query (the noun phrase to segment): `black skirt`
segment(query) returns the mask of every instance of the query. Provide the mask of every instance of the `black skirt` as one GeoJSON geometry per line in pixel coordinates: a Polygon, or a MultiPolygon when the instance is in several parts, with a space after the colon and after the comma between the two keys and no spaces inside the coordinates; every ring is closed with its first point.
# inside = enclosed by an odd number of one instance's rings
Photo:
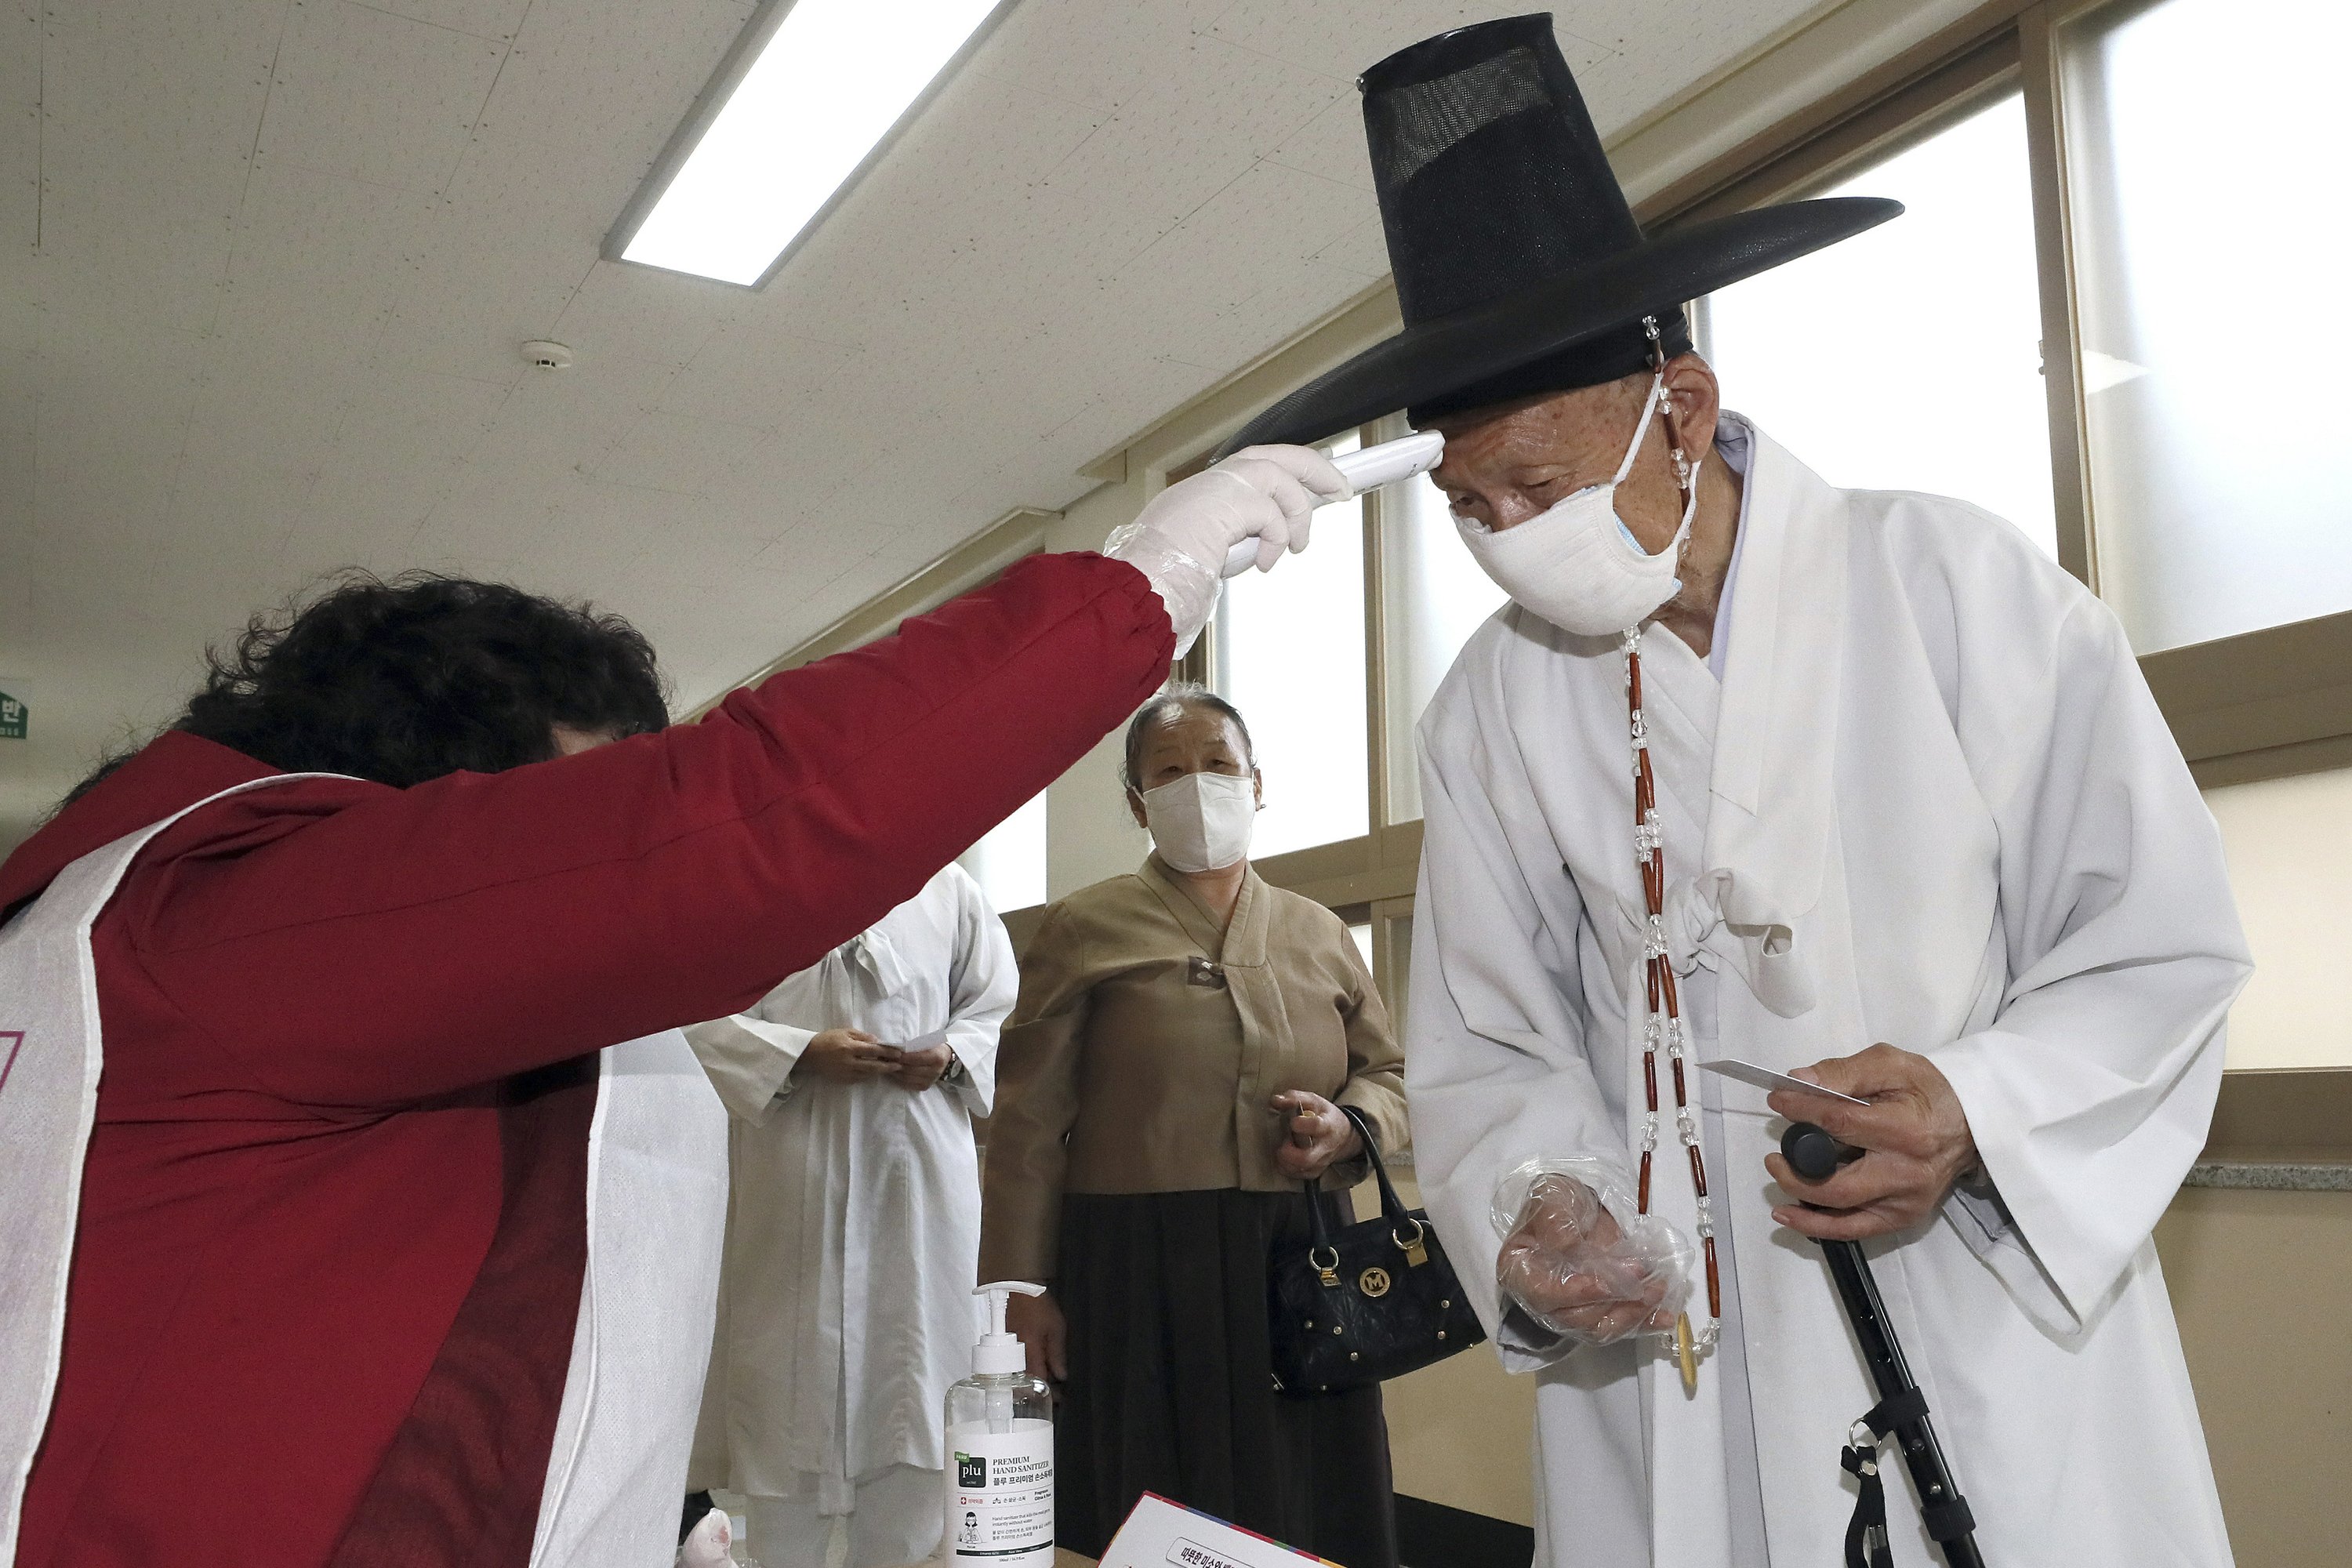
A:
{"type": "Polygon", "coordinates": [[[1056,1427],[1057,1536],[1061,1546],[1097,1558],[1141,1493],[1150,1491],[1351,1568],[1396,1568],[1397,1548],[1388,1440],[1378,1387],[1309,1396],[1276,1394],[1269,1359],[1269,1258],[1274,1247],[1308,1245],[1305,1194],[1224,1190],[1127,1195],[1065,1194],[1055,1292],[1068,1323],[1068,1373],[1056,1427]]]}

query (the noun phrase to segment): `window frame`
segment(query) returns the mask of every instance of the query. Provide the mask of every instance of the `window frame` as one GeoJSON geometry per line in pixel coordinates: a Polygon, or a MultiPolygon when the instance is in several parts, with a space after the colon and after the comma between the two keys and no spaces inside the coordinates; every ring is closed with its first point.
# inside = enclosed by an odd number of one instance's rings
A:
{"type": "MultiPolygon", "coordinates": [[[[2038,263],[2059,563],[2095,593],[2099,590],[2095,497],[2091,484],[2073,235],[2063,47],[2064,31],[2103,12],[2143,9],[2161,0],[1998,0],[1664,187],[1635,209],[1645,227],[1660,229],[1808,193],[1930,135],[1993,97],[2015,88],[2023,97],[2038,263]]],[[[2352,610],[2140,656],[2143,673],[2200,786],[2250,782],[2352,764],[2352,610]]]]}

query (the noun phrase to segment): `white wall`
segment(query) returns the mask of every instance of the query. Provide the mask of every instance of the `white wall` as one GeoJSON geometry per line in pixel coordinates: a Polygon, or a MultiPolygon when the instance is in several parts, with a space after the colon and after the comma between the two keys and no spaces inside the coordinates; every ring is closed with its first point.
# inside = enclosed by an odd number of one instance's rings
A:
{"type": "Polygon", "coordinates": [[[2231,1068],[2352,1066],[2352,768],[2210,789],[2204,795],[2223,833],[2231,877],[2257,971],[2231,1014],[2227,1065],[2231,1068]]]}
{"type": "MultiPolygon", "coordinates": [[[[1135,869],[1150,848],[1149,836],[1134,825],[1125,805],[1119,778],[1124,724],[1052,784],[1047,793],[1047,898],[1055,900],[1090,884],[1135,869]]],[[[1134,519],[1144,500],[1144,480],[1139,472],[1126,482],[1104,485],[1075,503],[1049,530],[1045,548],[1054,551],[1098,549],[1112,528],[1134,519]]]]}

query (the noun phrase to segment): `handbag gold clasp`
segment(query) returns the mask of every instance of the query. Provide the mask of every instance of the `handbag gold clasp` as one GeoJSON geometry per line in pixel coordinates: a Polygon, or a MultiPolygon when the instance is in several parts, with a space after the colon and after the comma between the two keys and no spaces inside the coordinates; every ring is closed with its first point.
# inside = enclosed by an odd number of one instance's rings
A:
{"type": "Polygon", "coordinates": [[[1416,1219],[1412,1221],[1414,1227],[1412,1236],[1409,1241],[1405,1237],[1392,1230],[1391,1238],[1397,1247],[1405,1253],[1410,1267],[1419,1267],[1427,1264],[1428,1258],[1424,1241],[1426,1227],[1423,1221],[1416,1219]]]}
{"type": "Polygon", "coordinates": [[[1311,1265],[1317,1268],[1322,1286],[1336,1289],[1341,1283],[1337,1270],[1339,1259],[1336,1249],[1310,1247],[1308,1257],[1311,1265]],[[1329,1261],[1323,1261],[1327,1256],[1329,1261]]]}

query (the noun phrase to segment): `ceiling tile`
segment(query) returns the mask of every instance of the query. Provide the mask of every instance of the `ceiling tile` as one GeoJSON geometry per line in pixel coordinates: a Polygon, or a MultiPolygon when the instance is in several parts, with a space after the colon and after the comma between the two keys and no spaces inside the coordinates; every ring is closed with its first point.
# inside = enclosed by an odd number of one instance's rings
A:
{"type": "Polygon", "coordinates": [[[1232,0],[1151,0],[1148,3],[1104,5],[1096,0],[1022,0],[992,33],[972,62],[973,68],[1031,90],[1096,108],[1116,109],[1147,87],[1166,78],[1170,54],[1215,20],[1232,0]]]}
{"type": "Polygon", "coordinates": [[[1349,93],[1339,97],[1307,124],[1266,154],[1266,161],[1370,192],[1374,189],[1359,94],[1349,93]]]}
{"type": "Polygon", "coordinates": [[[31,284],[52,308],[163,330],[204,331],[210,325],[269,84],[268,68],[285,24],[284,5],[139,6],[54,0],[36,58],[41,79],[40,159],[47,187],[42,198],[40,266],[31,284]]]}
{"type": "Polygon", "coordinates": [[[257,153],[265,164],[285,164],[406,190],[437,193],[450,175],[499,68],[507,46],[347,0],[304,0],[294,7],[278,56],[257,153]]]}
{"type": "Polygon", "coordinates": [[[712,334],[665,390],[659,406],[666,412],[773,430],[801,414],[827,384],[860,358],[863,351],[792,334],[763,317],[741,319],[712,334]]]}
{"type": "Polygon", "coordinates": [[[280,353],[276,374],[290,379],[318,370],[331,373],[371,351],[414,273],[434,208],[431,198],[298,167],[279,165],[257,170],[236,225],[214,336],[280,353]]]}
{"type": "Polygon", "coordinates": [[[744,425],[655,411],[644,416],[612,449],[584,468],[585,475],[599,483],[669,492],[683,496],[695,494],[716,477],[730,470],[760,445],[768,433],[744,425]]]}
{"type": "Polygon", "coordinates": [[[1383,226],[1377,216],[1359,225],[1312,255],[1318,264],[1339,268],[1370,282],[1388,276],[1391,270],[1383,226]]]}
{"type": "MultiPolygon", "coordinates": [[[[1363,68],[1410,45],[1445,29],[1510,14],[1489,5],[1462,4],[1368,7],[1357,0],[1243,0],[1220,16],[1209,31],[1212,37],[1282,59],[1289,64],[1352,83],[1363,68]]],[[[1583,33],[1584,5],[1570,4],[1555,7],[1555,34],[1571,68],[1581,71],[1612,52],[1583,33]]]]}
{"type": "Polygon", "coordinates": [[[552,336],[574,349],[583,368],[596,357],[619,357],[679,368],[690,362],[714,332],[751,307],[751,292],[726,284],[626,264],[597,261],[552,326],[552,336]]]}
{"type": "Polygon", "coordinates": [[[600,357],[564,371],[535,372],[519,380],[468,458],[474,467],[485,472],[507,471],[537,477],[562,476],[593,463],[626,435],[656,405],[676,373],[671,367],[629,360],[600,357]]]}
{"type": "Polygon", "coordinates": [[[498,41],[510,41],[534,0],[369,0],[376,8],[397,16],[498,41]]]}
{"type": "Polygon", "coordinates": [[[1350,90],[1344,82],[1309,75],[1271,58],[1214,40],[1187,39],[1166,79],[1137,95],[1047,177],[1045,184],[1096,195],[1120,191],[1116,221],[1093,237],[1109,273],[1131,258],[1350,90]]]}

